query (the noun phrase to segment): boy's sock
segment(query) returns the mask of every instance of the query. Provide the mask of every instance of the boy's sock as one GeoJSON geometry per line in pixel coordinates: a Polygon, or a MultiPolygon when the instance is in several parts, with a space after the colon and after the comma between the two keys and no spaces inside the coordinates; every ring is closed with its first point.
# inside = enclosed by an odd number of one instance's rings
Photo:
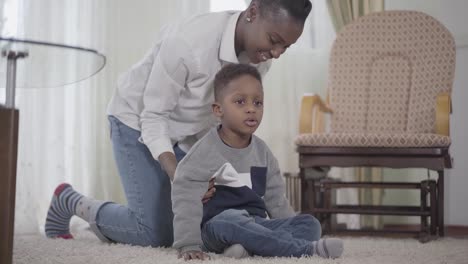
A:
{"type": "Polygon", "coordinates": [[[240,244],[234,244],[224,250],[223,255],[223,256],[232,258],[239,259],[249,257],[249,254],[245,248],[240,244]]]}
{"type": "Polygon", "coordinates": [[[70,221],[71,217],[75,214],[75,210],[78,203],[83,196],[75,191],[73,189],[70,184],[62,183],[55,189],[48,212],[45,225],[45,232],[47,237],[52,238],[60,238],[69,239],[73,238],[69,230],[70,221]]]}
{"type": "Polygon", "coordinates": [[[343,242],[341,239],[333,238],[329,238],[325,239],[321,239],[317,241],[312,242],[313,246],[313,255],[318,255],[325,258],[337,258],[341,256],[343,251],[343,242]]]}

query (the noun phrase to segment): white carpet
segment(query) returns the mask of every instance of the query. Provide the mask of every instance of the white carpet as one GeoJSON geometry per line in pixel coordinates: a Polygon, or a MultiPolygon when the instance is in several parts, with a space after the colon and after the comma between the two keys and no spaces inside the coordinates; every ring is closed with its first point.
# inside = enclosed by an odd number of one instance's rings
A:
{"type": "MultiPolygon", "coordinates": [[[[279,264],[294,263],[317,263],[364,264],[369,263],[376,264],[393,263],[391,264],[419,263],[430,264],[435,263],[468,264],[468,239],[461,239],[447,238],[435,240],[425,244],[420,243],[414,239],[355,238],[344,238],[345,248],[343,257],[335,260],[323,259],[318,257],[302,258],[266,258],[256,257],[238,260],[215,256],[209,261],[203,262],[211,264],[250,263],[254,264],[267,263],[279,264]]],[[[80,231],[73,240],[52,240],[39,235],[16,235],[14,245],[14,263],[19,264],[61,263],[72,264],[84,263],[89,264],[95,263],[104,264],[136,263],[140,264],[185,263],[198,263],[202,261],[194,261],[186,262],[177,258],[175,249],[166,249],[101,243],[90,231],[80,231]]]]}

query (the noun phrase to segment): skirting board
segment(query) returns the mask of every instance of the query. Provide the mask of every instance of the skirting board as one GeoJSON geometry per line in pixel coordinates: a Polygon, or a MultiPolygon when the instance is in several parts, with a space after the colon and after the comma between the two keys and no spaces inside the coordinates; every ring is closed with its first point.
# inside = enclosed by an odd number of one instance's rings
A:
{"type": "MultiPolygon", "coordinates": [[[[445,226],[445,231],[446,231],[445,235],[448,237],[463,237],[467,238],[468,236],[468,226],[462,226],[448,225],[450,226],[445,226]]],[[[385,225],[385,228],[390,228],[401,229],[411,231],[415,231],[419,230],[420,226],[418,225],[385,225]]]]}

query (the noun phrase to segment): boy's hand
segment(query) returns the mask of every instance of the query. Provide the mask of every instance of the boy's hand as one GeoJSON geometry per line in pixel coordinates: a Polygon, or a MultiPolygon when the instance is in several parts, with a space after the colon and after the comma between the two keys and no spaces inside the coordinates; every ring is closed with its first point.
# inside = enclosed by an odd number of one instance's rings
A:
{"type": "Polygon", "coordinates": [[[216,188],[214,186],[214,182],[215,178],[212,178],[209,182],[208,190],[207,191],[203,197],[202,199],[202,203],[205,203],[209,201],[214,195],[216,191],[216,188]]]}
{"type": "Polygon", "coordinates": [[[191,260],[210,260],[210,256],[207,254],[201,251],[193,250],[189,251],[187,251],[183,253],[179,253],[179,254],[178,258],[182,258],[186,261],[191,260]]]}

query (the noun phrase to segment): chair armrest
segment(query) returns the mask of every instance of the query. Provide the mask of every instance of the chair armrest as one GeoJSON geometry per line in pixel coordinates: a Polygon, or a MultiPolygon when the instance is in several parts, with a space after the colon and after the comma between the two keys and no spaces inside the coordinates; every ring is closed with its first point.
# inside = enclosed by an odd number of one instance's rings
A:
{"type": "Polygon", "coordinates": [[[451,135],[450,134],[450,114],[452,113],[451,98],[449,93],[442,93],[437,96],[436,101],[436,115],[435,119],[436,133],[439,134],[447,136],[451,135]]]}
{"type": "Polygon", "coordinates": [[[310,133],[314,133],[323,132],[325,127],[324,122],[324,113],[333,113],[333,110],[317,95],[313,95],[309,94],[302,97],[301,105],[301,109],[299,121],[299,134],[310,133]]]}

